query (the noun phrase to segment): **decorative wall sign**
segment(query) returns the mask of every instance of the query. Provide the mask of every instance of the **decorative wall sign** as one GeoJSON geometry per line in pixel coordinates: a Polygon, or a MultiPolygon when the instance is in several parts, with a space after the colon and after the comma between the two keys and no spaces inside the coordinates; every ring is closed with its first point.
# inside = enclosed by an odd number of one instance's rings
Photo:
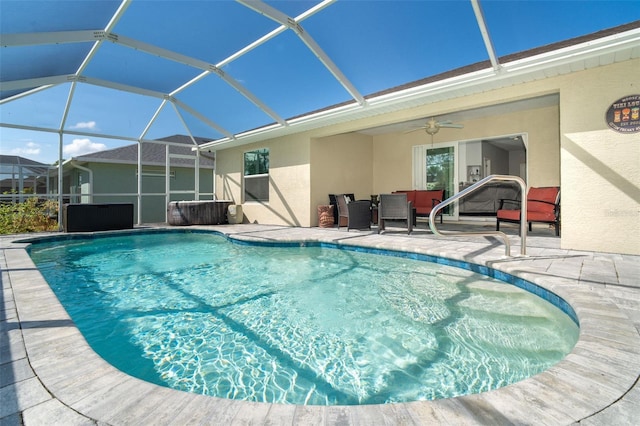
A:
{"type": "Polygon", "coordinates": [[[606,113],[606,120],[609,127],[618,132],[623,133],[633,133],[640,132],[640,95],[631,95],[615,101],[609,108],[606,113]]]}

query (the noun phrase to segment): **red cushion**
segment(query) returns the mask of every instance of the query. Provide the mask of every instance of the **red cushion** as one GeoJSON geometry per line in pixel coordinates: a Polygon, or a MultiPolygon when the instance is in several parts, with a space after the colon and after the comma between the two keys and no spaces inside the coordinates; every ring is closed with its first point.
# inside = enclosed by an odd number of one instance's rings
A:
{"type": "MultiPolygon", "coordinates": [[[[558,187],[543,187],[541,188],[530,188],[527,198],[527,210],[529,214],[536,212],[542,213],[546,215],[550,215],[554,217],[554,211],[559,189],[558,187]],[[544,202],[538,202],[540,201],[546,201],[544,202]]],[[[534,218],[529,220],[535,220],[534,218]]]]}
{"type": "MultiPolygon", "coordinates": [[[[540,222],[555,222],[555,215],[553,212],[549,213],[539,212],[533,212],[529,211],[527,215],[527,221],[540,222]]],[[[498,219],[516,221],[520,221],[520,210],[498,210],[497,215],[498,219]]]]}
{"type": "Polygon", "coordinates": [[[416,214],[421,215],[429,215],[433,208],[434,204],[434,199],[441,200],[442,191],[434,190],[420,190],[416,192],[416,199],[415,204],[416,210],[416,214]]]}
{"type": "Polygon", "coordinates": [[[500,219],[510,220],[515,221],[519,221],[520,219],[520,210],[498,210],[497,213],[497,218],[500,219]]]}
{"type": "Polygon", "coordinates": [[[396,191],[392,192],[395,194],[402,193],[406,193],[407,195],[407,201],[411,201],[415,206],[415,202],[416,192],[415,190],[398,190],[400,191],[396,191]]]}
{"type": "Polygon", "coordinates": [[[539,222],[555,222],[556,218],[554,212],[536,212],[528,211],[527,218],[528,221],[539,222]]]}
{"type": "Polygon", "coordinates": [[[443,197],[443,190],[398,190],[393,193],[407,193],[407,201],[411,201],[413,206],[416,210],[416,215],[429,215],[432,209],[434,204],[433,200],[435,199],[441,201],[443,197]]]}
{"type": "MultiPolygon", "coordinates": [[[[559,191],[559,187],[543,187],[541,188],[530,188],[527,197],[527,221],[536,222],[556,222],[555,202],[557,202],[559,191]]],[[[497,210],[497,218],[505,220],[520,221],[520,210],[497,210]]]]}
{"type": "Polygon", "coordinates": [[[437,196],[437,191],[424,191],[416,191],[416,195],[415,202],[416,207],[427,207],[430,209],[432,206],[432,199],[437,196]]]}

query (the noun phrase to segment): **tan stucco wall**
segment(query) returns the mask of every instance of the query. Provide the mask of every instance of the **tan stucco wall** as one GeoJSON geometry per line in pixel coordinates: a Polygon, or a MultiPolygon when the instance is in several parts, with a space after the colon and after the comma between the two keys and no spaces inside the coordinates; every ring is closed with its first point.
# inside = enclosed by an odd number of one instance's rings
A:
{"type": "Polygon", "coordinates": [[[217,162],[216,179],[216,194],[219,199],[233,200],[237,204],[243,204],[244,222],[268,224],[278,224],[290,226],[310,226],[311,211],[310,206],[310,137],[306,134],[298,134],[254,144],[218,151],[216,155],[217,162]],[[243,156],[244,152],[262,148],[269,148],[270,174],[269,203],[250,202],[243,203],[242,186],[243,156]]]}
{"type": "Polygon", "coordinates": [[[311,203],[312,213],[311,222],[314,227],[317,222],[317,206],[329,204],[328,194],[353,193],[357,199],[369,199],[373,189],[372,176],[373,159],[372,142],[372,137],[362,134],[351,133],[313,139],[311,145],[311,203]]]}
{"type": "Polygon", "coordinates": [[[307,132],[297,135],[219,151],[217,155],[216,183],[218,198],[232,200],[236,203],[242,203],[242,164],[244,152],[260,148],[268,148],[270,152],[270,201],[264,204],[251,202],[242,204],[245,222],[294,226],[317,226],[317,206],[329,204],[328,193],[354,193],[358,199],[369,199],[372,188],[372,144],[371,137],[360,134],[350,134],[311,139],[307,132]]]}
{"type": "Polygon", "coordinates": [[[623,253],[640,254],[640,133],[622,134],[609,129],[605,120],[605,113],[612,103],[628,95],[640,94],[640,59],[572,74],[563,80],[561,87],[561,109],[562,225],[562,247],[575,249],[623,253]]]}
{"type": "Polygon", "coordinates": [[[374,154],[373,173],[373,194],[389,193],[395,190],[405,190],[412,189],[412,147],[417,144],[411,134],[394,134],[390,135],[380,135],[374,136],[373,149],[374,154]]]}
{"type": "MultiPolygon", "coordinates": [[[[556,186],[560,184],[559,117],[558,106],[547,107],[472,120],[462,121],[464,129],[441,129],[433,138],[434,146],[443,143],[459,141],[484,139],[499,136],[526,133],[528,142],[527,147],[529,159],[528,183],[532,186],[556,186]]],[[[385,193],[400,189],[412,189],[412,150],[414,145],[431,145],[431,137],[421,130],[416,132],[381,135],[374,137],[374,193],[385,193]]]]}

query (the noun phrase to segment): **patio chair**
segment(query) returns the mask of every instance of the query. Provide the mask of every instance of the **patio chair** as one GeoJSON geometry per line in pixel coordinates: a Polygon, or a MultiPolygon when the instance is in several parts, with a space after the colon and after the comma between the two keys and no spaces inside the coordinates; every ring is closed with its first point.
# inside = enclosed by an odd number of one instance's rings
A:
{"type": "MultiPolygon", "coordinates": [[[[329,204],[334,206],[333,207],[334,224],[338,224],[338,208],[336,199],[337,195],[335,194],[329,194],[329,204]]],[[[352,193],[347,193],[343,195],[349,196],[350,200],[355,200],[355,195],[352,193]]]]}
{"type": "Polygon", "coordinates": [[[338,229],[342,226],[346,226],[348,231],[351,229],[371,229],[371,205],[370,201],[353,201],[350,197],[345,194],[340,194],[336,196],[338,212],[338,229]]]}
{"type": "MultiPolygon", "coordinates": [[[[527,196],[527,212],[526,217],[529,227],[529,231],[531,231],[533,222],[549,223],[554,225],[556,236],[560,236],[560,187],[533,187],[529,189],[527,196]]],[[[521,209],[515,209],[511,210],[503,208],[506,203],[516,203],[519,205],[520,201],[515,200],[501,199],[499,209],[496,214],[497,219],[496,226],[496,230],[499,230],[500,222],[505,222],[520,223],[521,217],[521,209]]]]}
{"type": "Polygon", "coordinates": [[[407,224],[408,234],[411,234],[413,227],[413,207],[411,201],[408,201],[407,194],[405,193],[398,193],[396,194],[380,194],[380,199],[378,207],[378,234],[385,229],[386,221],[406,221],[407,224]]]}

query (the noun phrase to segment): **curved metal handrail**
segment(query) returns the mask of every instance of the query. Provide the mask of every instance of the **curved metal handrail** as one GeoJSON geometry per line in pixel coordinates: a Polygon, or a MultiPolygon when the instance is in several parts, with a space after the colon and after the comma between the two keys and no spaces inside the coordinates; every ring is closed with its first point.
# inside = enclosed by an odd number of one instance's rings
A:
{"type": "Polygon", "coordinates": [[[451,197],[436,205],[432,210],[429,217],[429,226],[433,234],[440,236],[448,235],[449,236],[464,236],[468,235],[487,236],[497,236],[502,237],[505,243],[505,255],[510,257],[510,243],[507,235],[500,231],[462,232],[438,231],[435,225],[435,219],[438,212],[448,205],[476,191],[486,184],[493,181],[511,181],[516,182],[520,185],[522,197],[521,205],[521,218],[520,222],[521,232],[521,255],[526,256],[526,243],[527,229],[526,212],[523,220],[522,213],[527,211],[526,188],[526,184],[523,179],[517,176],[505,175],[489,175],[474,184],[451,197]]]}

